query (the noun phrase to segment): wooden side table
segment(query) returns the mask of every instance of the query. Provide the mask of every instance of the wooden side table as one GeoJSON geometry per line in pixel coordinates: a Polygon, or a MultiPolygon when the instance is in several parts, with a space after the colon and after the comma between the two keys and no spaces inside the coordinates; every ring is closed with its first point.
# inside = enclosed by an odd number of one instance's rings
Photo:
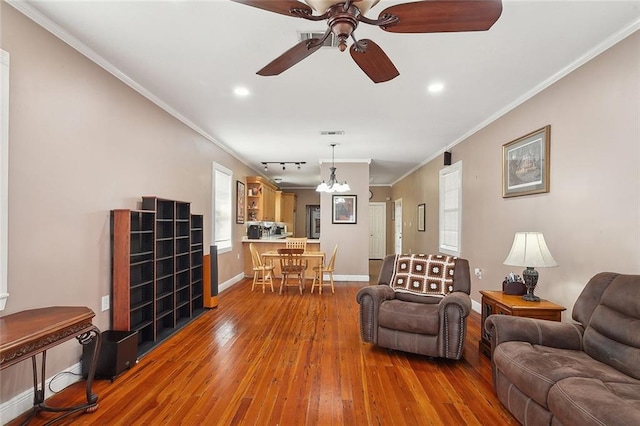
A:
{"type": "Polygon", "coordinates": [[[90,412],[95,411],[98,407],[98,396],[92,392],[92,384],[95,372],[101,341],[100,330],[91,323],[95,313],[87,307],[72,307],[48,307],[23,311],[8,315],[0,318],[0,371],[22,361],[31,358],[32,362],[34,398],[33,407],[30,417],[22,424],[28,423],[39,411],[58,412],[62,414],[49,422],[52,423],[73,413],[81,411],[90,412]],[[95,347],[88,370],[86,386],[86,402],[72,407],[51,407],[45,403],[46,355],[48,350],[75,337],[83,345],[95,341],[95,347]],[[40,353],[42,357],[40,379],[38,375],[36,357],[40,353]]]}
{"type": "Polygon", "coordinates": [[[484,326],[487,316],[494,314],[507,315],[541,319],[561,322],[561,314],[566,308],[543,299],[538,302],[531,302],[523,300],[521,295],[508,295],[500,291],[481,290],[482,298],[482,307],[481,338],[479,342],[479,351],[489,357],[491,356],[491,335],[485,331],[484,326]]]}

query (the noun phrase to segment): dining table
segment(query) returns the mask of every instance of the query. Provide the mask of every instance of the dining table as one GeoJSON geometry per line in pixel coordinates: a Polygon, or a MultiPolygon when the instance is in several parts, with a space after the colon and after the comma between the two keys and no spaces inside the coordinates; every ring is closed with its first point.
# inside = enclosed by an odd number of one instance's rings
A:
{"type": "MultiPolygon", "coordinates": [[[[314,274],[313,269],[314,266],[320,266],[324,265],[326,255],[324,251],[304,251],[301,256],[309,261],[305,274],[305,280],[308,278],[313,279],[314,274]]],[[[279,260],[280,256],[276,250],[271,250],[261,253],[261,257],[264,264],[268,263],[272,263],[275,268],[273,272],[274,276],[281,277],[280,266],[279,260]]],[[[320,279],[320,284],[322,287],[323,280],[322,273],[320,279]]]]}

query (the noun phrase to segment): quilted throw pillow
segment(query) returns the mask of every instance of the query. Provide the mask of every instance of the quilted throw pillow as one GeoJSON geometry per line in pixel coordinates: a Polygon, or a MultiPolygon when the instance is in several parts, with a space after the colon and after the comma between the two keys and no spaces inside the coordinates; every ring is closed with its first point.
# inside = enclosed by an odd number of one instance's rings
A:
{"type": "Polygon", "coordinates": [[[443,297],[453,291],[453,279],[456,257],[440,255],[430,255],[417,254],[413,255],[396,255],[394,270],[391,280],[390,285],[395,291],[424,296],[430,296],[443,297]]]}

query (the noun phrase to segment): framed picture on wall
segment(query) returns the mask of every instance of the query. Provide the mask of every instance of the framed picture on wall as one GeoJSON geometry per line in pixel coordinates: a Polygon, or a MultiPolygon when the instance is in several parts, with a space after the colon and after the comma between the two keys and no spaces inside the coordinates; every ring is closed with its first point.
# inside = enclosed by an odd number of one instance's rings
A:
{"type": "Polygon", "coordinates": [[[332,195],[332,224],[357,224],[357,195],[332,195]]]}
{"type": "Polygon", "coordinates": [[[236,213],[237,211],[236,218],[236,224],[243,224],[245,221],[245,183],[238,181],[236,183],[236,213]]]}
{"type": "Polygon", "coordinates": [[[502,194],[503,198],[549,192],[549,183],[550,165],[549,161],[550,147],[550,124],[518,139],[503,145],[503,187],[502,194]]]}
{"type": "Polygon", "coordinates": [[[417,230],[423,233],[426,229],[426,218],[425,216],[426,204],[424,203],[418,205],[417,214],[417,230]]]}

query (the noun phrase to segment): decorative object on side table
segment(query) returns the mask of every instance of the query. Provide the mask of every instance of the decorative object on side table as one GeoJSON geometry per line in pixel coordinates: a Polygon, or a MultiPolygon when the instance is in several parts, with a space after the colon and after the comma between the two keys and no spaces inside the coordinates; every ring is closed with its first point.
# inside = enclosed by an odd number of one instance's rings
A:
{"type": "Polygon", "coordinates": [[[519,295],[521,296],[525,294],[527,290],[524,282],[520,276],[512,273],[510,273],[509,276],[505,277],[505,280],[503,281],[502,288],[503,293],[510,295],[519,295]]]}
{"type": "Polygon", "coordinates": [[[547,246],[542,233],[538,232],[517,232],[514,238],[511,250],[504,262],[505,265],[527,267],[523,272],[524,282],[528,292],[523,296],[524,300],[537,302],[541,299],[533,294],[538,281],[538,272],[533,268],[538,267],[554,267],[558,266],[557,262],[553,258],[547,246]]]}

